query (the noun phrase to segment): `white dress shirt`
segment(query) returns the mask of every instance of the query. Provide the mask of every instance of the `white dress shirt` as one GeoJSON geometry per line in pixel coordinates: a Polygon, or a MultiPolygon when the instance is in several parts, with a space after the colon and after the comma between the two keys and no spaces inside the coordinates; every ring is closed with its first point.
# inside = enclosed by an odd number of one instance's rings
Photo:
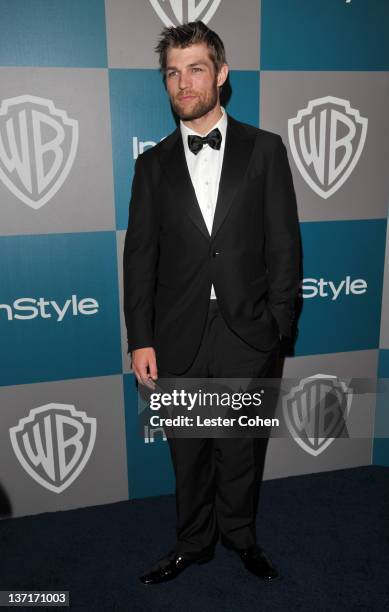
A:
{"type": "MultiPolygon", "coordinates": [[[[227,124],[227,116],[224,108],[221,106],[222,116],[215,125],[214,124],[206,134],[199,134],[185,125],[181,119],[180,123],[180,127],[183,140],[185,155],[188,168],[199,206],[209,233],[211,235],[213,222],[218,194],[225,144],[227,124]],[[205,143],[202,148],[196,155],[189,149],[188,142],[188,135],[195,134],[201,136],[205,136],[215,128],[220,130],[222,137],[221,146],[219,150],[214,149],[205,143]]],[[[212,284],[211,290],[210,299],[216,299],[216,295],[212,284]]]]}

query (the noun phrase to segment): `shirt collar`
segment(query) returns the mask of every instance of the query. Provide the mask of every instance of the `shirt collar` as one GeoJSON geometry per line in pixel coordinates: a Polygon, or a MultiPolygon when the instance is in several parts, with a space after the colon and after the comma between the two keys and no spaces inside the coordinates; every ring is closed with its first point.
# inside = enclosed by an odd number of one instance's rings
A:
{"type": "Polygon", "coordinates": [[[181,119],[180,122],[180,128],[183,141],[184,147],[186,153],[190,151],[188,144],[188,140],[187,136],[193,134],[203,136],[205,136],[210,133],[213,129],[219,128],[222,136],[222,141],[221,148],[223,148],[225,143],[227,124],[227,114],[224,107],[220,107],[222,112],[222,115],[218,121],[208,130],[207,134],[199,134],[192,129],[185,125],[181,119]]]}

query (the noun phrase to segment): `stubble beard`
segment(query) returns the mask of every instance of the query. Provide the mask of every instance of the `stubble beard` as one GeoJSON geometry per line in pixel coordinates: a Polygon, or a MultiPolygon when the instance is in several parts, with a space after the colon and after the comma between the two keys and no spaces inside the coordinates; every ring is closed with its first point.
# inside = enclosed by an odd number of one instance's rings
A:
{"type": "Polygon", "coordinates": [[[182,121],[190,121],[201,118],[215,108],[218,101],[218,89],[216,79],[212,88],[210,98],[204,100],[200,98],[190,111],[185,111],[180,105],[179,100],[177,103],[173,100],[170,100],[174,111],[182,121]]]}

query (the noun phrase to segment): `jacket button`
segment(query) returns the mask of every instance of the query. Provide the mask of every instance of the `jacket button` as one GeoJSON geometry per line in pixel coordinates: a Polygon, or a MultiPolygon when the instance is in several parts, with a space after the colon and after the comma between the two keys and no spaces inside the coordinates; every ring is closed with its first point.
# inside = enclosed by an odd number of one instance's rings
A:
{"type": "Polygon", "coordinates": [[[219,256],[219,252],[217,251],[212,251],[211,253],[211,257],[215,258],[218,254],[219,256]]]}

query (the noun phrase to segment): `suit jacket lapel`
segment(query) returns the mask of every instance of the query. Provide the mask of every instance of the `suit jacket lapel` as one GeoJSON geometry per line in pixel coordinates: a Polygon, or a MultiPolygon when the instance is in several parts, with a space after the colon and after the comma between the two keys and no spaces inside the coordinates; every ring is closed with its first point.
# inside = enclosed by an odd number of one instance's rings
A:
{"type": "Polygon", "coordinates": [[[243,180],[252,153],[254,142],[254,138],[248,135],[241,124],[228,115],[228,119],[224,154],[218,194],[212,230],[211,238],[213,239],[220,228],[231,207],[236,193],[243,180]]]}
{"type": "Polygon", "coordinates": [[[178,128],[173,134],[173,143],[170,149],[165,151],[162,157],[161,164],[168,178],[175,196],[174,201],[175,205],[183,206],[193,222],[209,241],[210,236],[202,214],[190,176],[185,157],[185,153],[181,135],[181,130],[178,128]]]}

